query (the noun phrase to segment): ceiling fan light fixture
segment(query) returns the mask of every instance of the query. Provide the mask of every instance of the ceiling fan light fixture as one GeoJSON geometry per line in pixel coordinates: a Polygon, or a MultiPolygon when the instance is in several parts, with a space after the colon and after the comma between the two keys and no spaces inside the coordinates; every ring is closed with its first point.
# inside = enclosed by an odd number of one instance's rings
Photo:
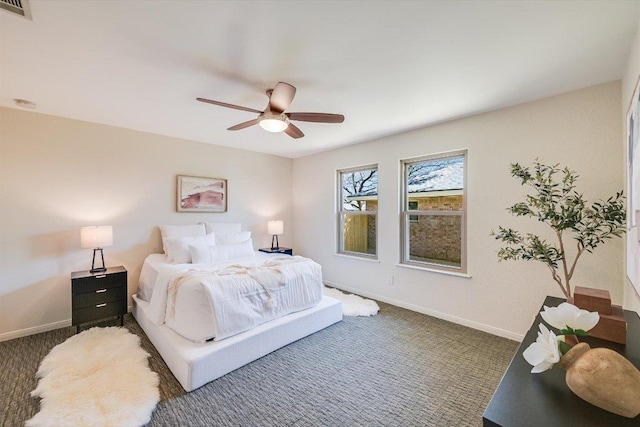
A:
{"type": "Polygon", "coordinates": [[[287,128],[289,124],[289,120],[287,116],[283,114],[280,115],[265,117],[260,120],[259,125],[264,129],[270,132],[282,132],[287,128]]]}

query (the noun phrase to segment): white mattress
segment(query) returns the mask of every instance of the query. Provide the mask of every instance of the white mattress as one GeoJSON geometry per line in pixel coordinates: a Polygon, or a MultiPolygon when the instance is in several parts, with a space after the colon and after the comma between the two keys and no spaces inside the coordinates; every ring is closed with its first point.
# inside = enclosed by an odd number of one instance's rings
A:
{"type": "Polygon", "coordinates": [[[184,389],[191,391],[236,369],[286,345],[316,332],[342,320],[342,305],[340,301],[324,296],[319,304],[311,308],[284,316],[270,321],[250,330],[223,340],[204,343],[194,343],[182,337],[164,324],[156,325],[147,318],[146,313],[150,304],[134,295],[132,313],[184,389]]]}

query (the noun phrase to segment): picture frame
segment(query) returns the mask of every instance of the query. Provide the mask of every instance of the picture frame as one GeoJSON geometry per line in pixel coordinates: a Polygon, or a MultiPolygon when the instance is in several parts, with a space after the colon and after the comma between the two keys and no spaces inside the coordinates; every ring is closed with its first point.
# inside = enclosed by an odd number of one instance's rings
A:
{"type": "Polygon", "coordinates": [[[177,212],[200,212],[219,213],[227,211],[227,179],[213,178],[183,175],[177,175],[177,212]]]}
{"type": "Polygon", "coordinates": [[[640,237],[640,119],[640,75],[634,89],[627,113],[626,120],[627,177],[626,182],[627,207],[626,260],[627,277],[640,296],[640,256],[640,247],[639,243],[640,237]]]}

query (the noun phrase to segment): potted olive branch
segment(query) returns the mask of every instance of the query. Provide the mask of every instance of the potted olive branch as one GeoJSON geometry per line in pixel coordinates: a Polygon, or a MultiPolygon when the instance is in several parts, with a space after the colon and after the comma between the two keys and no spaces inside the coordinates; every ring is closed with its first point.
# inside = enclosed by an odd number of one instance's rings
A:
{"type": "Polygon", "coordinates": [[[532,169],[516,163],[511,163],[511,175],[534,191],[526,196],[524,201],[515,204],[507,209],[512,215],[535,218],[551,227],[557,236],[557,245],[531,233],[524,235],[515,230],[499,226],[497,233],[492,230],[491,235],[507,245],[498,250],[498,260],[536,260],[545,264],[549,269],[554,280],[560,287],[565,297],[569,299],[572,295],[570,282],[578,260],[585,251],[590,253],[604,241],[613,237],[621,237],[625,230],[625,217],[624,196],[622,191],[604,201],[600,200],[590,204],[575,189],[578,174],[567,168],[559,169],[558,165],[545,165],[536,160],[532,169]],[[576,243],[576,255],[571,261],[565,250],[565,234],[570,234],[576,243]]]}

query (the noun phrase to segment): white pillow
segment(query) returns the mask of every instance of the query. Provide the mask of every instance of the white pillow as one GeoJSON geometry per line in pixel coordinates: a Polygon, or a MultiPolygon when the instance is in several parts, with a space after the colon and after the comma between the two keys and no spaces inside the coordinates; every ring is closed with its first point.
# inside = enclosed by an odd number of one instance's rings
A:
{"type": "Polygon", "coordinates": [[[255,256],[252,240],[251,239],[240,243],[220,246],[218,245],[190,245],[189,248],[194,263],[219,263],[233,260],[239,258],[250,257],[255,256]]]}
{"type": "Polygon", "coordinates": [[[229,261],[238,258],[255,256],[252,240],[251,239],[235,244],[230,244],[219,246],[210,247],[211,261],[215,263],[229,261]]]}
{"type": "Polygon", "coordinates": [[[199,224],[179,225],[160,225],[159,227],[163,241],[163,252],[166,253],[168,252],[164,243],[164,239],[169,238],[174,238],[192,236],[203,236],[207,234],[207,232],[204,224],[198,223],[199,224]]]}
{"type": "Polygon", "coordinates": [[[241,231],[241,223],[223,223],[205,222],[204,224],[206,229],[206,233],[216,232],[227,233],[236,233],[241,231]]]}
{"type": "Polygon", "coordinates": [[[191,263],[192,261],[189,245],[215,245],[216,241],[214,232],[203,236],[192,236],[168,238],[162,240],[167,250],[167,261],[175,263],[191,263]]]}
{"type": "Polygon", "coordinates": [[[251,240],[251,231],[240,231],[242,232],[230,233],[225,233],[217,232],[215,233],[216,237],[216,244],[221,245],[230,245],[242,243],[246,241],[251,240]]]}
{"type": "Polygon", "coordinates": [[[189,245],[189,250],[192,259],[192,263],[196,264],[205,263],[211,263],[211,248],[215,247],[215,245],[189,245]]]}

